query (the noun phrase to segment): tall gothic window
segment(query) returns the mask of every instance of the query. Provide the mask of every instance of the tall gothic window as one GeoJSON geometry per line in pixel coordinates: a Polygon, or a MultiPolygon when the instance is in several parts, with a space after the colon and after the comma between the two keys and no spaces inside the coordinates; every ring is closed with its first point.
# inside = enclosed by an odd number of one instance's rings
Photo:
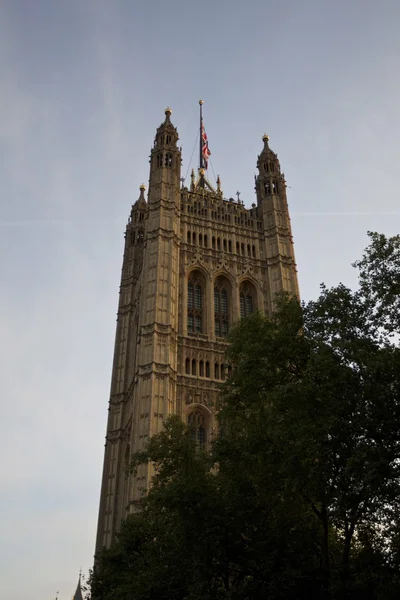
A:
{"type": "Polygon", "coordinates": [[[188,333],[201,333],[203,325],[203,312],[202,289],[200,281],[195,275],[189,279],[188,286],[188,333]]]}
{"type": "Polygon", "coordinates": [[[248,284],[244,284],[240,290],[240,317],[243,318],[253,313],[254,311],[254,293],[248,284]]]}
{"type": "Polygon", "coordinates": [[[228,298],[228,293],[226,288],[222,282],[218,281],[217,282],[214,288],[214,302],[215,324],[215,332],[216,336],[221,337],[226,337],[228,333],[229,325],[228,298]]]}
{"type": "Polygon", "coordinates": [[[188,414],[188,425],[192,428],[192,432],[193,438],[196,442],[199,447],[204,448],[206,441],[206,429],[205,416],[203,412],[199,411],[195,411],[188,414]]]}

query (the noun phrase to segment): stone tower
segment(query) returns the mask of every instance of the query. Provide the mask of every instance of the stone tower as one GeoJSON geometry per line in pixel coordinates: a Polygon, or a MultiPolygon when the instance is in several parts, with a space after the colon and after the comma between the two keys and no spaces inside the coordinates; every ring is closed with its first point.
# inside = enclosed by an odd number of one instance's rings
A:
{"type": "Polygon", "coordinates": [[[229,367],[224,362],[227,335],[232,323],[258,309],[269,314],[273,310],[275,293],[283,290],[298,295],[298,285],[285,181],[277,156],[269,147],[268,135],[263,137],[264,146],[257,162],[259,173],[255,180],[257,203],[247,210],[242,201],[224,198],[219,177],[215,188],[207,181],[203,167],[197,175],[192,171],[190,187],[181,186],[181,150],[178,146],[178,132],[171,122],[171,109],[166,109],[164,121],[157,130],[150,158],[150,174],[147,201],[144,184],[140,188],[140,196],[133,206],[126,228],[110,399],[98,525],[96,551],[109,546],[124,519],[134,509],[151,479],[151,466],[141,466],[136,477],[125,474],[132,452],[142,449],[148,438],[160,431],[167,416],[174,413],[194,426],[198,443],[207,447],[216,428],[213,407],[221,381],[229,376],[229,367]]]}

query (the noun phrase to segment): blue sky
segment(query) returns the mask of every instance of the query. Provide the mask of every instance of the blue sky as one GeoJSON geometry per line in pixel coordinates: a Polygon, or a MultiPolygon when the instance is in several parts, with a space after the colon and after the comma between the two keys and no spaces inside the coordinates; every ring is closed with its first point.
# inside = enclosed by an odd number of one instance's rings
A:
{"type": "Polygon", "coordinates": [[[220,174],[227,198],[238,191],[248,207],[254,200],[253,179],[263,132],[267,132],[286,175],[302,298],[315,298],[320,282],[356,284],[356,275],[350,264],[359,257],[367,242],[367,229],[391,235],[399,232],[398,174],[400,161],[399,0],[260,0],[146,1],[136,0],[0,0],[0,308],[2,401],[0,491],[1,526],[0,573],[3,597],[9,600],[37,600],[72,597],[81,565],[86,572],[91,564],[94,545],[124,230],[131,204],[138,198],[140,183],[148,181],[148,156],[156,129],[170,104],[183,148],[183,173],[187,173],[198,128],[198,98],[204,98],[204,117],[215,172],[220,174]]]}

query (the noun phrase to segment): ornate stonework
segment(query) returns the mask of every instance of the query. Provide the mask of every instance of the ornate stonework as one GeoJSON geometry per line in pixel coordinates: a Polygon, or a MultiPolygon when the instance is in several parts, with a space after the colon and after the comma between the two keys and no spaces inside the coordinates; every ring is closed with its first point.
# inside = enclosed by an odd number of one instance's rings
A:
{"type": "Polygon", "coordinates": [[[219,178],[215,190],[200,171],[198,179],[192,171],[190,188],[181,187],[181,149],[177,146],[178,134],[170,119],[171,111],[167,108],[165,121],[158,128],[151,153],[148,197],[142,184],[139,198],[132,207],[126,230],[103,474],[96,549],[109,546],[123,519],[133,510],[146,490],[152,475],[151,466],[141,466],[136,477],[125,475],[131,453],[142,448],[149,437],[161,431],[167,416],[175,412],[186,422],[195,423],[197,441],[207,446],[216,430],[214,408],[221,382],[230,376],[230,367],[225,363],[226,336],[230,326],[243,316],[258,309],[267,313],[273,310],[275,294],[283,289],[298,296],[298,285],[285,183],[277,156],[269,147],[268,136],[263,137],[264,147],[256,162],[259,172],[255,184],[258,204],[247,210],[241,200],[224,199],[219,178]]]}

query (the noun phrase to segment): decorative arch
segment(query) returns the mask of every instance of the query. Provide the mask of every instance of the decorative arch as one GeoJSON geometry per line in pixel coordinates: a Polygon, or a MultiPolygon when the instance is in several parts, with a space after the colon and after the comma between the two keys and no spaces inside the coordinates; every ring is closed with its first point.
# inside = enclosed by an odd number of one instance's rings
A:
{"type": "Polygon", "coordinates": [[[228,272],[224,266],[222,266],[219,268],[213,273],[213,277],[214,283],[218,278],[222,277],[227,279],[232,290],[235,287],[236,283],[236,281],[234,277],[228,272]]]}
{"type": "Polygon", "coordinates": [[[186,274],[187,278],[189,278],[192,273],[196,271],[200,272],[204,279],[206,281],[210,276],[209,272],[198,262],[196,262],[188,267],[186,274]]]}

